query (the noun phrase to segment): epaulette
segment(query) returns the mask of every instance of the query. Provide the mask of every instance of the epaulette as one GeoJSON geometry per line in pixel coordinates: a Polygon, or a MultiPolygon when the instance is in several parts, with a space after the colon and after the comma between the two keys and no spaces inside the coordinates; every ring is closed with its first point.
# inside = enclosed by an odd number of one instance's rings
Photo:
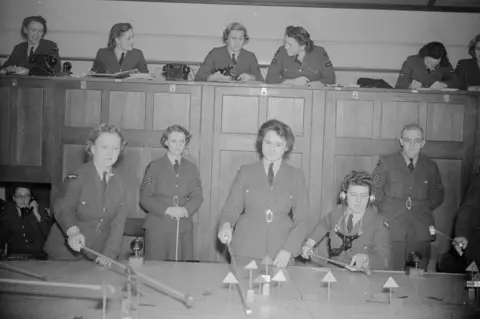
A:
{"type": "Polygon", "coordinates": [[[326,63],[325,66],[326,67],[331,67],[332,66],[332,62],[330,61],[326,63]]]}

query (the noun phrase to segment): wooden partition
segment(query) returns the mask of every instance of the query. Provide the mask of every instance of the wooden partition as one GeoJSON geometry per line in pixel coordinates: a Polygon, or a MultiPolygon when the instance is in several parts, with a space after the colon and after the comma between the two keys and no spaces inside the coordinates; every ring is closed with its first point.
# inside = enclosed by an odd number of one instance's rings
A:
{"type": "MultiPolygon", "coordinates": [[[[85,160],[84,144],[92,127],[103,122],[114,124],[121,128],[128,143],[118,166],[125,178],[128,191],[127,206],[130,217],[142,217],[146,214],[139,208],[139,189],[145,168],[151,162],[166,153],[159,143],[162,132],[169,125],[182,124],[194,135],[186,151],[188,157],[198,165],[202,179],[204,202],[195,218],[195,258],[204,261],[219,261],[216,245],[217,220],[235,175],[241,165],[256,161],[255,140],[258,127],[268,119],[276,118],[290,125],[295,134],[296,144],[289,163],[304,170],[309,189],[312,222],[329,211],[336,200],[340,183],[346,173],[353,169],[373,170],[380,155],[399,151],[399,136],[402,126],[408,123],[418,123],[425,129],[427,142],[424,151],[438,163],[446,189],[445,202],[435,213],[438,228],[447,233],[451,231],[455,211],[474,171],[475,161],[479,164],[480,155],[478,123],[478,100],[476,95],[455,92],[442,93],[352,89],[297,88],[255,84],[225,84],[137,81],[117,81],[82,79],[56,79],[0,77],[0,181],[27,180],[35,182],[51,182],[54,188],[59,186],[64,177],[85,160]]],[[[433,244],[435,256],[447,250],[450,244],[441,237],[433,244]]]]}

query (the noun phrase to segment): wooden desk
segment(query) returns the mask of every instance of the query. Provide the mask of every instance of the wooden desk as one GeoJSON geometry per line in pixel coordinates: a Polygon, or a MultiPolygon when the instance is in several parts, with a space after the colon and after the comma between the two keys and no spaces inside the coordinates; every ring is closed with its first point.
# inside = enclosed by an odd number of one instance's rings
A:
{"type": "MultiPolygon", "coordinates": [[[[189,129],[194,136],[186,153],[199,166],[203,187],[204,203],[195,218],[195,258],[204,261],[220,260],[216,250],[216,223],[234,177],[240,166],[257,160],[254,143],[258,128],[267,119],[276,118],[290,124],[296,136],[295,148],[289,162],[305,171],[310,193],[312,228],[320,213],[330,210],[336,201],[340,184],[344,176],[353,169],[373,170],[380,155],[394,152],[399,149],[398,136],[403,125],[414,122],[425,128],[427,142],[424,151],[438,163],[446,189],[446,197],[443,205],[435,211],[436,227],[443,232],[450,233],[455,212],[466,189],[474,170],[480,163],[480,130],[476,131],[480,117],[478,95],[461,92],[412,92],[403,90],[363,89],[304,88],[256,83],[237,84],[137,81],[125,80],[119,81],[85,78],[47,78],[2,76],[0,80],[0,181],[50,182],[56,188],[65,176],[84,161],[84,145],[92,126],[106,121],[122,128],[128,144],[119,166],[127,174],[129,188],[127,204],[130,217],[143,217],[144,213],[138,206],[138,191],[147,163],[166,153],[160,144],[161,132],[170,125],[179,123],[189,129]]],[[[450,243],[440,236],[433,245],[433,256],[447,251],[450,243]]]]}
{"type": "MultiPolygon", "coordinates": [[[[429,274],[422,278],[409,277],[400,272],[373,272],[371,276],[335,269],[331,271],[338,281],[331,286],[331,300],[328,304],[327,289],[321,282],[328,270],[324,268],[288,267],[287,272],[288,281],[281,284],[280,289],[272,284],[269,297],[257,295],[259,289],[254,286],[256,300],[251,306],[254,314],[250,317],[260,319],[273,318],[277,319],[288,318],[306,319],[315,318],[333,319],[366,318],[403,318],[408,319],[441,318],[463,318],[474,307],[467,307],[463,303],[468,299],[463,275],[429,274]],[[393,290],[391,304],[388,303],[388,291],[384,292],[382,287],[390,275],[400,287],[393,290]]],[[[144,294],[140,299],[141,319],[154,318],[245,318],[237,288],[234,286],[229,297],[228,287],[221,283],[230,270],[227,264],[201,263],[156,263],[146,263],[143,272],[147,275],[182,292],[190,294],[194,299],[192,308],[188,309],[181,303],[149,287],[141,287],[144,294]]],[[[75,289],[34,287],[15,285],[1,285],[0,290],[0,317],[5,318],[69,318],[80,317],[92,319],[101,318],[101,308],[96,308],[101,301],[101,293],[75,289]]],[[[126,282],[125,276],[87,262],[40,262],[16,262],[11,264],[24,269],[47,275],[48,280],[53,281],[98,285],[102,283],[113,285],[117,292],[111,298],[108,304],[107,318],[119,318],[121,291],[126,282]]],[[[30,280],[24,276],[0,269],[0,278],[11,278],[30,280]]],[[[242,269],[237,276],[247,290],[249,273],[242,269]]],[[[253,279],[260,274],[261,269],[253,272],[253,279]]]]}

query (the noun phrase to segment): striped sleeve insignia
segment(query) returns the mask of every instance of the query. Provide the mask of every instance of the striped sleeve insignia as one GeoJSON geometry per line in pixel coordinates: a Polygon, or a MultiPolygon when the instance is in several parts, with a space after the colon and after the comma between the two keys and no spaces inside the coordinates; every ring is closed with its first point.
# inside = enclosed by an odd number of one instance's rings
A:
{"type": "Polygon", "coordinates": [[[441,181],[436,181],[434,187],[438,190],[443,190],[443,185],[441,181]]]}
{"type": "Polygon", "coordinates": [[[373,181],[373,183],[378,183],[376,182],[380,181],[380,173],[379,175],[378,173],[374,175],[372,179],[373,181]]]}
{"type": "Polygon", "coordinates": [[[145,191],[144,190],[148,185],[152,184],[153,179],[151,178],[153,177],[149,177],[147,178],[142,182],[141,187],[141,191],[145,191]]]}
{"type": "Polygon", "coordinates": [[[76,174],[68,174],[66,178],[66,180],[73,180],[78,178],[78,175],[76,174]]]}
{"type": "Polygon", "coordinates": [[[271,63],[272,64],[277,64],[277,59],[274,58],[271,63]]]}
{"type": "Polygon", "coordinates": [[[196,178],[196,182],[197,186],[201,188],[202,186],[201,179],[200,178],[196,178]]]}
{"type": "Polygon", "coordinates": [[[325,64],[325,67],[332,67],[332,63],[333,62],[329,61],[325,64]]]}

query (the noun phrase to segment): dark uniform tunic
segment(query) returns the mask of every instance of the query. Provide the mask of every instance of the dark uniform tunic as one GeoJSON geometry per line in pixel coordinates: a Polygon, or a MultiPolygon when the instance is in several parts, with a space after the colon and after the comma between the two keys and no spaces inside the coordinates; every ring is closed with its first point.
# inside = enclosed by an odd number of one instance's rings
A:
{"type": "Polygon", "coordinates": [[[214,73],[216,69],[223,69],[226,67],[235,65],[235,74],[240,75],[244,73],[256,76],[255,77],[255,81],[264,81],[264,80],[259,68],[258,61],[255,54],[242,48],[239,54],[235,57],[236,63],[232,59],[232,57],[229,52],[227,46],[213,48],[207,55],[204,61],[201,65],[195,77],[195,81],[206,81],[209,76],[214,73]]]}
{"type": "Polygon", "coordinates": [[[266,80],[267,83],[275,84],[280,83],[287,79],[293,79],[304,76],[310,81],[319,81],[325,84],[335,84],[335,74],[333,66],[327,53],[323,47],[319,46],[314,46],[312,51],[305,54],[302,62],[300,62],[296,56],[289,56],[283,45],[277,51],[268,69],[266,80]]]}
{"type": "Polygon", "coordinates": [[[99,73],[109,73],[109,74],[137,69],[140,73],[148,73],[148,69],[147,64],[142,51],[138,49],[133,49],[125,53],[124,59],[121,66],[116,56],[114,49],[108,48],[103,48],[98,50],[96,57],[93,63],[92,71],[99,73]]]}
{"type": "Polygon", "coordinates": [[[39,222],[33,213],[21,218],[15,203],[7,203],[0,220],[0,250],[4,249],[6,243],[8,243],[8,254],[30,254],[35,255],[44,254],[43,247],[50,230],[51,224],[51,220],[46,212],[39,209],[39,213],[41,217],[39,222]]]}
{"type": "Polygon", "coordinates": [[[460,84],[460,89],[467,90],[469,86],[480,86],[480,68],[477,59],[464,59],[459,61],[456,68],[456,73],[458,77],[460,84]]]}
{"type": "Polygon", "coordinates": [[[392,243],[391,266],[393,270],[403,270],[406,258],[412,250],[419,251],[422,255],[421,267],[427,269],[430,256],[430,243],[433,238],[428,228],[435,225],[433,211],[441,205],[444,199],[444,191],[441,176],[436,163],[420,153],[414,169],[411,174],[401,151],[387,156],[382,156],[373,174],[374,192],[379,211],[386,220],[389,225],[392,243]]]}
{"type": "Polygon", "coordinates": [[[384,270],[389,269],[390,253],[390,236],[389,231],[384,222],[384,218],[377,211],[370,207],[367,208],[361,220],[356,223],[349,233],[346,226],[347,219],[343,205],[337,205],[331,212],[319,221],[312,232],[308,237],[318,243],[328,232],[330,253],[329,256],[334,259],[349,264],[355,254],[365,254],[369,256],[369,267],[373,270],[384,270]],[[358,234],[360,236],[353,240],[351,248],[343,251],[337,256],[332,256],[332,250],[339,249],[344,245],[344,241],[340,236],[354,236],[358,234]]]}
{"type": "MultiPolygon", "coordinates": [[[[30,69],[35,65],[30,61],[28,49],[29,45],[27,41],[25,41],[15,46],[11,54],[8,59],[0,68],[1,69],[8,67],[6,66],[14,65],[30,69]]],[[[34,54],[39,55],[54,55],[58,56],[58,51],[54,52],[54,48],[58,48],[56,43],[52,41],[45,39],[41,39],[34,53],[34,54]]],[[[61,63],[60,58],[54,67],[55,71],[60,72],[61,68],[61,63]]]]}
{"type": "Polygon", "coordinates": [[[227,222],[235,229],[233,235],[231,246],[235,257],[255,259],[262,259],[267,256],[274,259],[280,250],[288,251],[293,257],[300,253],[302,243],[306,235],[309,212],[308,190],[303,172],[282,161],[279,169],[275,176],[272,186],[270,186],[263,162],[260,161],[256,163],[242,166],[236,176],[231,188],[230,193],[221,213],[219,221],[220,226],[227,222]],[[292,218],[288,215],[292,212],[292,218]]]}
{"type": "MultiPolygon", "coordinates": [[[[86,256],[70,249],[66,240],[66,233],[70,227],[76,226],[84,236],[86,246],[111,258],[116,258],[120,251],[127,213],[124,206],[126,196],[122,179],[118,173],[113,169],[105,189],[100,176],[93,162],[93,160],[77,168],[73,173],[68,175],[54,201],[53,209],[57,222],[52,228],[44,248],[45,252],[53,259],[60,260],[75,260],[84,258],[86,256]]],[[[95,258],[88,254],[87,258],[95,258]]]]}
{"type": "Polygon", "coordinates": [[[425,65],[424,58],[418,55],[412,55],[414,56],[409,56],[402,66],[395,88],[400,89],[409,89],[411,82],[415,80],[421,83],[423,88],[429,88],[434,82],[442,82],[446,84],[448,88],[459,88],[459,82],[452,65],[444,66],[439,65],[432,71],[428,70],[425,65]]]}
{"type": "Polygon", "coordinates": [[[192,217],[199,209],[203,201],[201,184],[199,172],[195,164],[182,157],[177,173],[168,156],[166,155],[161,158],[150,163],[146,170],[142,184],[140,204],[146,210],[147,214],[144,226],[146,230],[145,239],[145,258],[149,260],[175,260],[176,248],[176,242],[177,220],[165,214],[168,207],[175,206],[174,197],[178,197],[178,206],[186,208],[188,214],[188,218],[181,218],[179,224],[179,243],[178,252],[179,260],[193,260],[193,226],[192,217]]]}

